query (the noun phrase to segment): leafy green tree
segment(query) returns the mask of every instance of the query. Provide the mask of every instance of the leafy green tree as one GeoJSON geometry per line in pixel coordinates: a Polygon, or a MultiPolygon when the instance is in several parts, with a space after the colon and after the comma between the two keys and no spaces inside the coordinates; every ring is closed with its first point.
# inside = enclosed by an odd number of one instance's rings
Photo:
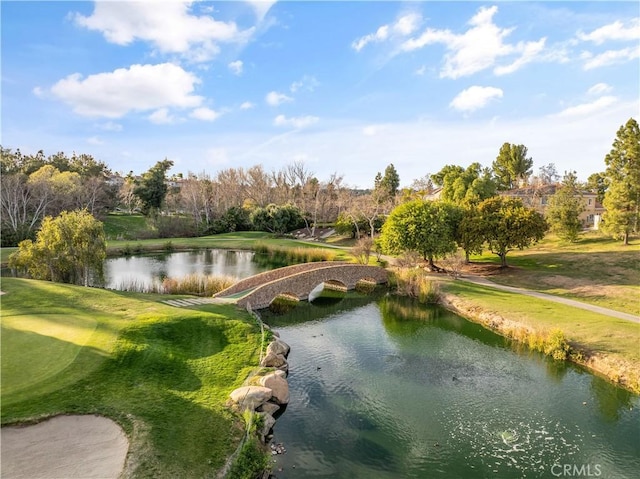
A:
{"type": "Polygon", "coordinates": [[[106,244],[103,224],[85,210],[79,210],[70,212],[65,211],[55,218],[48,216],[44,219],[35,241],[27,240],[21,242],[17,251],[9,257],[9,266],[14,269],[26,272],[33,278],[37,279],[88,285],[92,275],[101,276],[103,264],[106,254],[106,244]]]}
{"type": "Polygon", "coordinates": [[[497,182],[498,190],[508,190],[517,187],[519,183],[528,179],[532,172],[533,161],[531,157],[527,157],[528,150],[526,146],[511,144],[506,142],[502,146],[497,157],[492,166],[497,182]]]}
{"type": "Polygon", "coordinates": [[[492,253],[499,256],[502,267],[508,267],[506,257],[509,252],[516,248],[523,249],[535,243],[543,238],[548,226],[543,216],[534,210],[524,207],[520,200],[497,196],[483,201],[478,207],[478,218],[482,225],[484,239],[492,253]]]}
{"type": "Polygon", "coordinates": [[[443,257],[448,254],[456,251],[457,246],[455,241],[456,221],[459,217],[458,209],[454,206],[444,202],[438,202],[415,200],[397,206],[390,214],[383,226],[379,241],[383,251],[393,254],[397,254],[410,251],[419,253],[428,263],[432,270],[440,269],[434,264],[434,258],[443,257]]]}
{"type": "Polygon", "coordinates": [[[546,210],[546,217],[552,232],[556,233],[561,239],[571,242],[575,242],[582,228],[582,223],[580,219],[580,215],[585,209],[584,201],[578,185],[576,171],[565,173],[562,184],[550,198],[546,210]]]}
{"type": "Polygon", "coordinates": [[[441,199],[458,204],[474,202],[478,202],[495,195],[497,186],[492,176],[491,170],[487,168],[483,168],[479,163],[473,163],[466,169],[456,165],[447,165],[439,172],[431,177],[436,184],[442,187],[441,199]]]}
{"type": "Polygon", "coordinates": [[[381,202],[388,201],[394,201],[399,189],[400,181],[399,175],[393,164],[389,164],[385,169],[384,176],[379,172],[377,174],[374,181],[374,191],[377,197],[381,202]]]}
{"type": "Polygon", "coordinates": [[[483,225],[479,217],[477,206],[474,204],[467,204],[461,210],[461,217],[458,223],[455,235],[458,246],[464,250],[466,263],[469,263],[471,254],[481,254],[484,241],[484,232],[483,225]]]}
{"type": "Polygon", "coordinates": [[[173,166],[173,161],[166,159],[157,163],[153,167],[143,174],[141,179],[137,181],[136,187],[134,189],[134,194],[139,197],[142,204],[142,213],[146,216],[156,216],[158,212],[161,208],[168,192],[168,187],[166,175],[168,170],[173,166]]]}
{"type": "Polygon", "coordinates": [[[607,189],[604,198],[603,205],[606,209],[603,218],[604,225],[603,229],[614,237],[622,238],[625,245],[628,245],[630,233],[637,233],[640,219],[639,209],[640,205],[640,129],[636,120],[632,118],[619,129],[611,151],[604,159],[607,166],[605,173],[607,189]]]}
{"type": "Polygon", "coordinates": [[[305,224],[304,219],[299,209],[292,205],[284,205],[282,206],[271,204],[264,208],[258,208],[253,211],[250,216],[251,223],[253,224],[254,229],[261,231],[266,231],[278,234],[283,234],[287,232],[301,227],[305,224]]]}
{"type": "Polygon", "coordinates": [[[607,189],[606,178],[605,174],[601,172],[597,173],[594,173],[589,176],[587,180],[586,187],[588,190],[597,194],[597,201],[602,203],[607,189]]]}

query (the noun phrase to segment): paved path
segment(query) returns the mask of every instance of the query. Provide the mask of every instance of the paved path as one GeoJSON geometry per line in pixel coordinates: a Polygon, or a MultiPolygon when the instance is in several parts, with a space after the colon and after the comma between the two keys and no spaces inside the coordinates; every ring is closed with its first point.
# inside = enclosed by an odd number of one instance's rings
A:
{"type": "Polygon", "coordinates": [[[460,280],[469,282],[497,289],[529,296],[560,303],[574,307],[601,314],[638,323],[640,323],[640,317],[631,314],[618,311],[562,297],[525,289],[508,286],[495,283],[481,276],[469,275],[463,275],[460,280]]]}

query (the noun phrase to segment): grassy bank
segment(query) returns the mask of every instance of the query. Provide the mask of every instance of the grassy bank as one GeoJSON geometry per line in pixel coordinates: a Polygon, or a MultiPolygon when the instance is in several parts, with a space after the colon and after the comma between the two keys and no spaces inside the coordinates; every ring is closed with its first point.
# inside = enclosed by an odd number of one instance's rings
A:
{"type": "Polygon", "coordinates": [[[482,323],[505,336],[517,339],[526,337],[523,332],[529,331],[532,335],[544,336],[556,329],[561,330],[577,354],[572,355],[573,360],[590,368],[636,393],[640,393],[640,324],[595,313],[535,298],[460,281],[451,281],[441,283],[441,289],[445,296],[445,301],[464,316],[482,323]]]}
{"type": "MultiPolygon", "coordinates": [[[[497,283],[530,289],[569,298],[640,316],[640,243],[640,239],[633,239],[630,245],[624,246],[621,241],[615,241],[596,232],[588,232],[581,235],[578,243],[566,243],[553,236],[548,236],[538,244],[528,249],[509,253],[508,262],[511,267],[492,275],[491,280],[497,283]]],[[[500,264],[497,256],[486,253],[481,256],[471,256],[473,262],[500,264]]]]}
{"type": "Polygon", "coordinates": [[[174,308],[158,302],[163,296],[116,292],[36,281],[4,278],[2,285],[2,363],[2,424],[33,421],[48,416],[66,413],[94,413],[110,417],[123,426],[131,442],[124,477],[213,477],[243,433],[236,418],[225,406],[228,393],[241,384],[258,360],[260,341],[259,332],[250,317],[229,306],[208,305],[195,308],[174,308]]]}

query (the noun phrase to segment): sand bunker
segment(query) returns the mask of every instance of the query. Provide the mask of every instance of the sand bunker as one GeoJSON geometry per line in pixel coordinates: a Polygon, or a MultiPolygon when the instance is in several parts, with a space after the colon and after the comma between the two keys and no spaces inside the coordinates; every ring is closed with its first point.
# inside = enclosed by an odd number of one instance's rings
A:
{"type": "Polygon", "coordinates": [[[80,478],[84,479],[95,478],[117,478],[123,469],[128,447],[128,441],[122,429],[113,421],[104,417],[84,415],[86,416],[58,416],[35,425],[23,427],[4,427],[0,430],[2,474],[3,479],[17,478],[34,479],[80,478]]]}

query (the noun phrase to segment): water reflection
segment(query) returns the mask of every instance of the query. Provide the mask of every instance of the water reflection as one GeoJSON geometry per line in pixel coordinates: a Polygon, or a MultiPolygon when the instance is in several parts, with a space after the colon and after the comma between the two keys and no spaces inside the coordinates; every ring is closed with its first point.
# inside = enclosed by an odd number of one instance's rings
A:
{"type": "Polygon", "coordinates": [[[265,318],[293,348],[290,357],[291,402],[275,428],[275,440],[286,445],[288,453],[277,457],[274,470],[277,478],[322,477],[419,478],[550,477],[553,464],[599,464],[604,477],[635,477],[640,465],[638,436],[640,399],[569,364],[553,362],[536,353],[518,353],[504,338],[439,308],[429,308],[397,296],[367,296],[349,294],[345,300],[324,310],[305,303],[286,316],[265,318]]]}
{"type": "Polygon", "coordinates": [[[194,274],[224,276],[231,276],[239,278],[247,277],[272,268],[269,264],[263,261],[259,264],[255,261],[256,255],[251,251],[243,251],[212,249],[154,254],[116,258],[111,258],[105,261],[104,274],[105,287],[112,289],[123,289],[123,285],[151,286],[154,282],[160,282],[167,277],[176,278],[194,274]]]}

